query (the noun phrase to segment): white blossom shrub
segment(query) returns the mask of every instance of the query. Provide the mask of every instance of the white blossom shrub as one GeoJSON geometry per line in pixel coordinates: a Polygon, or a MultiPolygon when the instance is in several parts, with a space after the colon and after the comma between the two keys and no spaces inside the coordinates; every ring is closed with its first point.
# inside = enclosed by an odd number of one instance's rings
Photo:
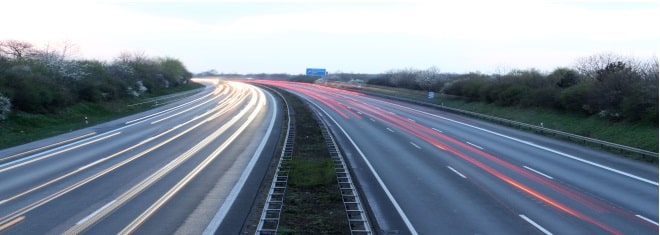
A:
{"type": "Polygon", "coordinates": [[[136,82],[138,89],[140,93],[143,93],[148,90],[147,87],[144,86],[143,81],[139,80],[141,81],[138,81],[136,82]]]}
{"type": "Polygon", "coordinates": [[[2,93],[0,93],[0,121],[5,120],[9,114],[11,110],[11,103],[10,99],[2,95],[2,93]]]}

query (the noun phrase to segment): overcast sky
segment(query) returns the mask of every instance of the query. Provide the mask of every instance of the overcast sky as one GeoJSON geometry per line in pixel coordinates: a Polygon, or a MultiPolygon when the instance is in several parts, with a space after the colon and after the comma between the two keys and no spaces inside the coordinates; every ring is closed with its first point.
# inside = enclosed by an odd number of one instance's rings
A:
{"type": "Polygon", "coordinates": [[[67,41],[78,46],[78,58],[110,61],[122,52],[129,51],[143,52],[149,56],[167,56],[180,59],[192,73],[213,69],[226,73],[279,73],[302,74],[308,67],[325,68],[330,72],[378,73],[393,69],[411,68],[422,69],[435,66],[442,72],[460,73],[478,71],[485,73],[495,73],[503,70],[536,68],[542,71],[549,71],[561,66],[571,66],[579,58],[602,53],[613,53],[625,56],[646,59],[656,56],[660,45],[658,23],[660,13],[657,1],[632,2],[628,1],[461,1],[456,0],[418,3],[400,2],[316,2],[312,3],[278,2],[245,3],[239,2],[173,3],[152,2],[140,3],[76,3],[58,4],[53,1],[41,3],[12,1],[3,5],[0,17],[0,40],[15,39],[30,42],[41,48],[46,45],[58,46],[67,41]]]}

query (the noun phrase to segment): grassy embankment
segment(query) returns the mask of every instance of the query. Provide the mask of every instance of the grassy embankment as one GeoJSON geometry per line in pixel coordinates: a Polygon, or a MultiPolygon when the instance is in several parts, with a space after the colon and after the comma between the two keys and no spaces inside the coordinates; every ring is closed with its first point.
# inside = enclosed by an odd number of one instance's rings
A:
{"type": "Polygon", "coordinates": [[[95,103],[83,102],[61,110],[57,113],[47,114],[12,113],[8,119],[4,121],[0,121],[0,149],[9,147],[68,132],[74,130],[116,119],[122,117],[148,110],[154,108],[150,103],[142,105],[129,106],[129,105],[142,102],[149,99],[160,96],[177,93],[202,87],[202,85],[195,83],[188,83],[190,84],[170,89],[154,94],[146,94],[139,98],[119,100],[111,102],[95,103]],[[89,123],[85,124],[84,117],[88,118],[89,123]]]}
{"type": "Polygon", "coordinates": [[[487,104],[479,102],[469,102],[459,99],[453,99],[448,97],[436,95],[436,99],[430,100],[427,97],[427,92],[385,87],[378,87],[368,86],[363,88],[364,90],[391,95],[428,101],[438,104],[442,104],[446,106],[489,115],[539,126],[542,121],[544,123],[544,127],[606,141],[651,151],[658,152],[658,126],[649,125],[629,122],[624,121],[620,122],[613,122],[605,120],[595,116],[588,117],[584,115],[539,108],[504,107],[493,104],[487,104]]]}
{"type": "Polygon", "coordinates": [[[296,129],[294,149],[290,167],[288,181],[278,233],[289,234],[350,234],[348,222],[337,180],[335,170],[319,126],[310,109],[298,98],[286,92],[282,92],[288,103],[294,108],[296,129]]]}

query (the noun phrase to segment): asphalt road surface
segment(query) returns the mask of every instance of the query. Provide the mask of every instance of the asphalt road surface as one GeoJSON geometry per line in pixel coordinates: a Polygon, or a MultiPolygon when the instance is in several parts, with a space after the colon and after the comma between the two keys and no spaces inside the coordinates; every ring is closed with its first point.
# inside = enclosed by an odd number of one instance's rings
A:
{"type": "Polygon", "coordinates": [[[261,81],[291,91],[312,102],[326,117],[348,159],[380,232],[408,234],[658,234],[658,166],[635,161],[578,145],[419,106],[371,97],[357,93],[309,84],[261,81]]]}
{"type": "MultiPolygon", "coordinates": [[[[269,163],[276,145],[282,115],[273,96],[251,85],[215,80],[205,80],[207,88],[193,97],[143,113],[59,136],[0,151],[0,234],[114,234],[123,233],[146,234],[193,234],[212,233],[227,221],[243,221],[249,210],[237,208],[237,204],[252,205],[254,192],[245,194],[245,190],[256,190],[265,174],[263,167],[269,163]]],[[[244,224],[225,224],[226,229],[240,229],[244,224]]]]}

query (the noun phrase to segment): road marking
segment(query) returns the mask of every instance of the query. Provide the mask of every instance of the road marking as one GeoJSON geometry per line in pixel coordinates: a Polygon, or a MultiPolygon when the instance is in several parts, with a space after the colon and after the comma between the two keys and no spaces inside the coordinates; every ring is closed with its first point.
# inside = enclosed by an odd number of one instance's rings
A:
{"type": "MultiPolygon", "coordinates": [[[[640,181],[657,186],[659,186],[659,183],[622,171],[590,161],[556,150],[552,149],[513,137],[489,130],[465,123],[437,115],[426,112],[401,105],[396,104],[375,99],[370,99],[378,102],[385,103],[428,115],[452,122],[469,127],[488,133],[505,138],[534,147],[550,152],[593,166],[609,171],[640,181]]],[[[368,99],[370,98],[364,97],[368,99]]]]}
{"type": "Polygon", "coordinates": [[[74,145],[79,142],[72,143],[69,145],[61,146],[68,148],[60,149],[58,148],[46,151],[39,154],[36,154],[29,157],[19,159],[16,161],[7,163],[0,165],[0,172],[4,172],[16,168],[44,159],[75,149],[97,142],[117,135],[121,134],[121,132],[113,132],[115,133],[108,134],[102,137],[98,137],[97,139],[91,140],[85,143],[81,143],[77,145],[74,145]],[[1,168],[11,164],[15,164],[5,168],[1,168]]]}
{"type": "Polygon", "coordinates": [[[386,129],[391,132],[394,133],[395,131],[388,127],[386,129]]]}
{"type": "MultiPolygon", "coordinates": [[[[131,121],[126,122],[127,125],[104,133],[100,134],[95,137],[89,139],[97,138],[102,138],[100,139],[92,140],[88,144],[83,142],[91,140],[83,138],[72,143],[67,144],[50,150],[27,157],[18,159],[18,160],[2,164],[0,164],[0,168],[14,164],[18,164],[20,166],[45,158],[46,157],[41,157],[37,159],[27,162],[24,161],[30,160],[42,155],[50,153],[54,151],[60,151],[56,153],[50,154],[50,156],[71,150],[109,137],[122,133],[119,131],[139,123],[136,123],[141,120],[149,118],[158,115],[156,114],[164,113],[170,110],[174,110],[197,101],[210,95],[206,95],[194,100],[166,110],[144,117],[131,121]],[[69,149],[60,150],[64,148],[68,148],[69,149]],[[109,134],[111,136],[105,136],[109,134]]],[[[13,166],[5,169],[0,169],[0,172],[15,168],[18,166],[13,166]]],[[[92,135],[96,134],[96,132],[93,132],[86,135],[92,135]]]]}
{"type": "Polygon", "coordinates": [[[11,155],[6,157],[4,157],[0,160],[10,159],[15,157],[18,156],[27,154],[44,149],[62,144],[80,139],[96,134],[96,132],[92,132],[86,134],[61,141],[48,145],[29,150],[11,155]]]}
{"type": "Polygon", "coordinates": [[[525,168],[529,170],[545,177],[551,179],[552,179],[554,178],[550,176],[534,169],[527,166],[522,166],[525,168]]]}
{"type": "MultiPolygon", "coordinates": [[[[144,155],[161,146],[166,144],[175,139],[189,132],[189,131],[202,125],[203,121],[163,142],[158,143],[157,145],[146,150],[132,157],[103,170],[103,171],[89,177],[53,194],[41,199],[40,200],[29,205],[6,216],[0,218],[0,223],[6,222],[22,214],[25,214],[44,204],[49,202],[102,176],[144,155]]],[[[66,174],[25,192],[8,199],[1,201],[4,203],[11,200],[43,187],[52,183],[58,181],[78,171],[74,171],[66,174]]],[[[138,144],[107,157],[103,159],[109,159],[120,154],[121,153],[126,152],[149,141],[145,140],[138,144]]],[[[222,113],[217,113],[208,119],[213,119],[219,117],[222,113]]],[[[167,131],[151,138],[154,139],[159,136],[164,135],[170,131],[167,131]]],[[[114,131],[124,129],[135,124],[130,124],[132,125],[122,127],[114,131]]],[[[107,135],[109,132],[99,135],[102,136],[107,135]]],[[[194,119],[188,121],[184,124],[194,121],[194,119]]],[[[80,142],[80,141],[67,145],[68,146],[80,142]]]]}
{"type": "MultiPolygon", "coordinates": [[[[160,142],[156,145],[116,164],[82,180],[70,186],[44,198],[43,198],[36,202],[0,219],[1,221],[14,215],[24,214],[29,212],[40,206],[53,200],[90,182],[122,166],[127,164],[156,149],[187,133],[191,130],[203,124],[199,123],[194,126],[162,142],[160,142]]],[[[12,197],[12,199],[19,197],[37,189],[45,187],[45,186],[74,174],[79,171],[74,171],[59,177],[39,186],[25,192],[12,197]]],[[[141,145],[142,143],[135,145],[109,156],[102,160],[108,159],[133,149],[141,145]]],[[[168,132],[164,132],[158,135],[163,135],[168,132]]],[[[152,137],[154,140],[156,137],[152,137]]],[[[145,140],[144,142],[149,142],[145,140]]]]}
{"type": "Polygon", "coordinates": [[[265,135],[245,170],[244,170],[239,179],[228,196],[225,200],[221,207],[217,212],[202,234],[215,234],[216,230],[224,219],[228,213],[230,208],[234,203],[240,191],[244,186],[250,173],[251,173],[254,167],[259,156],[260,156],[264,149],[268,139],[267,136],[270,136],[272,130],[275,123],[275,118],[277,115],[278,106],[273,97],[272,94],[268,93],[269,97],[274,105],[274,113],[269,125],[268,130],[265,135]]]}
{"type": "Polygon", "coordinates": [[[483,148],[477,145],[466,141],[466,143],[470,145],[479,149],[483,150],[483,148]]]}
{"type": "MultiPolygon", "coordinates": [[[[10,201],[28,194],[56,182],[103,162],[130,151],[142,145],[152,141],[173,131],[193,121],[198,118],[194,118],[185,122],[157,135],[156,135],[144,140],[137,144],[127,148],[79,168],[76,170],[63,175],[31,189],[18,194],[4,200],[0,201],[0,205],[10,201]]],[[[168,143],[177,138],[197,127],[201,126],[201,123],[199,123],[194,126],[178,134],[174,137],[161,142],[145,151],[141,152],[141,153],[132,157],[125,162],[120,164],[122,165],[133,160],[130,159],[136,159],[145,154],[168,143]]],[[[197,116],[200,118],[211,113],[208,112],[202,116],[197,116]]],[[[213,115],[213,117],[217,117],[220,113],[213,115]]]]}
{"type": "MultiPolygon", "coordinates": [[[[125,122],[126,125],[142,121],[143,120],[149,119],[156,116],[179,109],[183,107],[191,104],[212,95],[212,93],[208,94],[201,97],[186,103],[155,113],[142,117],[132,120],[125,122]]],[[[205,103],[210,102],[210,100],[205,101],[207,102],[202,102],[205,103]]],[[[211,99],[212,100],[216,98],[211,99]]]]}
{"type": "Polygon", "coordinates": [[[375,119],[371,118],[369,119],[373,122],[375,122],[375,119]]]}
{"type": "Polygon", "coordinates": [[[657,226],[659,225],[658,222],[652,220],[640,215],[636,215],[636,217],[640,218],[650,223],[652,223],[656,225],[657,226]]]}
{"type": "Polygon", "coordinates": [[[421,147],[413,142],[409,142],[409,143],[418,149],[421,149],[421,147]]]}
{"type": "Polygon", "coordinates": [[[450,166],[447,166],[447,168],[454,172],[456,174],[463,178],[467,178],[466,176],[461,173],[450,166]]]}
{"type": "Polygon", "coordinates": [[[553,234],[535,222],[524,215],[523,214],[519,214],[520,217],[538,229],[542,232],[547,235],[551,235],[553,234]]]}
{"type": "Polygon", "coordinates": [[[18,223],[22,222],[25,218],[25,216],[20,216],[2,225],[0,225],[0,231],[2,231],[18,223]]]}
{"type": "Polygon", "coordinates": [[[304,98],[308,101],[315,106],[327,116],[331,120],[335,123],[335,124],[354,147],[369,169],[376,180],[385,193],[388,198],[412,235],[417,235],[418,233],[414,227],[401,207],[393,196],[391,192],[377,173],[373,166],[352,138],[348,134],[344,129],[328,112],[323,109],[317,104],[313,102],[307,98],[304,98]]]}
{"type": "Polygon", "coordinates": [[[430,128],[433,130],[440,133],[444,133],[442,131],[435,128],[430,128]]]}
{"type": "Polygon", "coordinates": [[[408,118],[407,119],[412,122],[417,122],[415,120],[408,118]]]}
{"type": "MultiPolygon", "coordinates": [[[[87,220],[83,221],[68,229],[64,234],[78,234],[85,230],[132,199],[154,184],[201,150],[203,148],[208,145],[226,131],[238,122],[239,119],[247,115],[248,109],[246,108],[240,111],[231,121],[225,123],[218,129],[192,147],[162,168],[153,173],[138,183],[116,198],[116,202],[105,208],[98,210],[99,212],[89,216],[87,220]]],[[[248,125],[256,118],[257,112],[252,112],[249,116],[247,121],[242,124],[216,151],[223,151],[227,145],[231,144],[236,137],[246,129],[248,125]]],[[[265,102],[261,99],[250,99],[249,104],[250,107],[256,107],[261,102],[265,102]]],[[[212,157],[205,160],[211,161],[216,157],[212,157]]],[[[180,134],[169,139],[178,138],[180,134]]],[[[146,213],[153,210],[149,209],[146,213]]],[[[141,215],[139,219],[144,217],[141,215]]]]}
{"type": "Polygon", "coordinates": [[[363,113],[359,111],[357,111],[357,114],[362,115],[363,113]]]}
{"type": "Polygon", "coordinates": [[[103,206],[87,216],[76,223],[76,225],[77,225],[81,224],[85,222],[90,218],[97,214],[101,211],[108,207],[112,204],[116,202],[116,200],[112,200],[114,201],[109,202],[103,206]]]}

